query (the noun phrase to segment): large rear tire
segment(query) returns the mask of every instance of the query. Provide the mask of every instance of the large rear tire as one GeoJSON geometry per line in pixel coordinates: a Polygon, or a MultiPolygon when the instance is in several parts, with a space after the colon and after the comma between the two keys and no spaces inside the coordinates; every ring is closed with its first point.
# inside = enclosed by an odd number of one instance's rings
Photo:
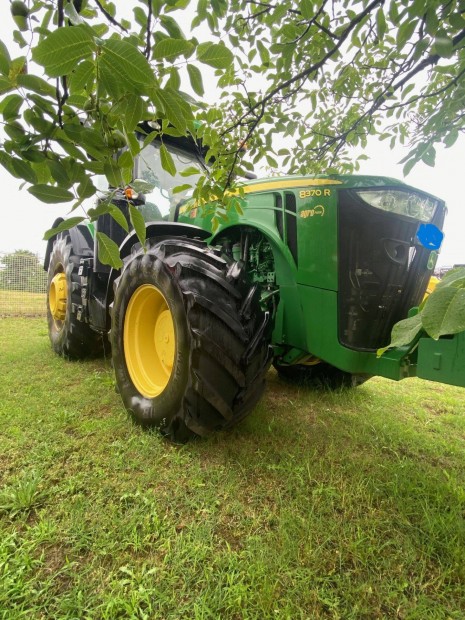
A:
{"type": "Polygon", "coordinates": [[[80,278],[78,271],[81,256],[74,254],[70,237],[65,233],[60,233],[54,243],[50,259],[48,271],[47,302],[47,317],[51,346],[56,353],[70,359],[81,359],[98,355],[102,351],[103,345],[102,336],[91,329],[87,323],[78,320],[75,308],[82,304],[80,278]]]}
{"type": "Polygon", "coordinates": [[[115,283],[115,298],[112,311],[111,340],[116,381],[125,406],[138,423],[156,426],[174,441],[182,442],[194,435],[206,436],[213,431],[233,426],[250,412],[261,397],[271,359],[268,314],[260,309],[259,292],[248,282],[243,264],[219,256],[201,241],[182,238],[152,240],[149,251],[137,250],[127,261],[120,277],[115,283]]]}

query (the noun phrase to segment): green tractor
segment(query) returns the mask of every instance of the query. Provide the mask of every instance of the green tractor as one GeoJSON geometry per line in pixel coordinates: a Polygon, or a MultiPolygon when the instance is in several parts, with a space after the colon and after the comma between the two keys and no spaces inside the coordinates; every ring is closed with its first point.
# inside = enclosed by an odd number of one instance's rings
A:
{"type": "MultiPolygon", "coordinates": [[[[423,337],[419,347],[391,349],[379,358],[375,351],[388,342],[392,326],[421,301],[433,270],[438,244],[426,242],[423,229],[430,227],[440,235],[446,208],[443,201],[389,178],[366,176],[279,177],[245,182],[246,206],[241,214],[233,213],[213,232],[212,217],[170,191],[184,180],[168,175],[160,165],[160,142],[154,141],[139,155],[133,177],[152,181],[156,189],[145,195],[132,195],[128,200],[140,210],[146,222],[146,244],[142,248],[134,231],[128,234],[109,214],[101,215],[93,226],[82,224],[58,234],[48,241],[45,264],[48,275],[48,323],[52,348],[59,354],[74,360],[98,354],[110,343],[117,386],[127,410],[141,424],[154,425],[172,440],[183,442],[192,436],[232,427],[250,412],[261,397],[270,364],[286,379],[331,387],[355,386],[375,374],[397,380],[414,375],[465,386],[464,373],[456,372],[459,335],[447,341],[455,345],[448,351],[438,351],[438,342],[423,337]],[[104,232],[119,245],[123,268],[113,269],[100,261],[96,231],[104,232]]],[[[192,141],[167,137],[164,141],[179,168],[203,165],[202,154],[192,141]]],[[[113,202],[127,218],[128,194],[115,192],[113,202]]]]}

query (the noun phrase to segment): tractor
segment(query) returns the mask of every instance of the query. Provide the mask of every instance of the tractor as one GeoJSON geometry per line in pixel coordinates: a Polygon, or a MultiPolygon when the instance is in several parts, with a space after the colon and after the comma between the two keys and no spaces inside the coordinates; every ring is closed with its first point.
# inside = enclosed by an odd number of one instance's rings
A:
{"type": "MultiPolygon", "coordinates": [[[[44,267],[48,272],[48,328],[53,350],[66,358],[77,359],[97,355],[110,345],[117,387],[126,408],[138,423],[155,427],[176,443],[234,426],[250,413],[262,395],[271,363],[284,379],[333,388],[353,387],[376,375],[396,380],[415,375],[465,386],[465,374],[459,370],[458,353],[465,353],[462,333],[442,343],[424,337],[413,347],[394,348],[377,357],[376,350],[388,342],[392,326],[421,302],[434,269],[438,247],[425,242],[420,231],[426,227],[441,231],[446,208],[441,200],[391,178],[353,175],[297,176],[251,179],[244,183],[245,206],[241,212],[232,212],[213,232],[212,211],[198,208],[188,198],[171,191],[184,180],[162,170],[159,141],[155,140],[142,150],[135,163],[134,178],[152,182],[153,191],[141,194],[113,191],[113,203],[128,221],[128,202],[137,207],[146,222],[146,242],[142,248],[134,231],[127,232],[108,212],[94,221],[59,232],[48,241],[44,267]],[[115,269],[100,261],[97,232],[103,232],[119,245],[123,266],[115,269]]],[[[202,151],[193,140],[165,136],[164,141],[179,169],[192,165],[203,168],[202,151]]]]}

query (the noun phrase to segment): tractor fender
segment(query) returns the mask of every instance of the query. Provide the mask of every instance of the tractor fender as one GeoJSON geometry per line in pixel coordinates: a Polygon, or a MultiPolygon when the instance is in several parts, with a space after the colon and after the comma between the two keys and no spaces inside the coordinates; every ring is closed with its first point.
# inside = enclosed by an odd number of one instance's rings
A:
{"type": "MultiPolygon", "coordinates": [[[[150,222],[146,224],[146,238],[157,237],[161,236],[168,237],[176,237],[180,236],[205,240],[211,236],[211,233],[195,225],[166,221],[160,221],[156,222],[150,222]]],[[[122,259],[129,255],[133,246],[139,241],[135,232],[131,231],[120,246],[120,255],[122,259]]]]}
{"type": "MultiPolygon", "coordinates": [[[[189,224],[184,224],[168,221],[159,221],[155,222],[150,222],[146,224],[146,238],[161,237],[182,237],[195,238],[205,240],[211,237],[211,233],[197,226],[189,224]]],[[[107,327],[110,328],[108,308],[113,299],[113,284],[115,280],[120,274],[121,270],[117,268],[111,268],[108,279],[105,300],[105,306],[107,309],[107,327]]],[[[132,247],[139,241],[135,231],[131,231],[123,241],[119,248],[120,252],[120,257],[124,260],[131,252],[132,247]]]]}
{"type": "MultiPolygon", "coordinates": [[[[87,225],[85,224],[79,224],[65,231],[70,235],[74,255],[92,257],[94,243],[92,235],[87,225]]],[[[54,242],[58,235],[54,235],[48,240],[46,250],[44,262],[44,270],[48,271],[49,264],[54,242]]],[[[53,223],[52,228],[56,227],[64,221],[64,218],[59,217],[53,223]]]]}

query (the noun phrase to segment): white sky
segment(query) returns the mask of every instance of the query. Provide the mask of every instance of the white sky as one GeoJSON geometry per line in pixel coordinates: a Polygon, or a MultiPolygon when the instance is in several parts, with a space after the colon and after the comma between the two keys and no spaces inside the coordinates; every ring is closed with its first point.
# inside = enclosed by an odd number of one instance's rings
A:
{"type": "MultiPolygon", "coordinates": [[[[465,246],[463,238],[465,229],[465,207],[463,198],[465,181],[462,177],[465,169],[465,137],[461,137],[451,149],[438,149],[435,168],[431,168],[423,164],[418,164],[404,181],[409,184],[444,199],[448,206],[449,211],[445,226],[445,239],[437,265],[448,266],[458,263],[465,263],[465,246]]],[[[0,252],[9,252],[19,249],[31,250],[43,256],[45,252],[45,243],[42,239],[45,230],[51,227],[56,217],[66,215],[67,205],[47,205],[33,198],[24,188],[20,190],[20,181],[11,177],[0,165],[0,184],[4,199],[3,220],[0,229],[0,252]]],[[[363,163],[360,174],[373,174],[403,179],[402,166],[397,163],[406,153],[401,150],[391,151],[388,146],[388,141],[382,142],[373,140],[366,153],[371,159],[363,163]]],[[[12,25],[8,14],[8,18],[2,10],[4,18],[0,23],[0,38],[10,47],[12,25]]],[[[183,29],[188,32],[190,18],[183,29]]],[[[136,3],[126,3],[125,8],[136,3]]]]}

